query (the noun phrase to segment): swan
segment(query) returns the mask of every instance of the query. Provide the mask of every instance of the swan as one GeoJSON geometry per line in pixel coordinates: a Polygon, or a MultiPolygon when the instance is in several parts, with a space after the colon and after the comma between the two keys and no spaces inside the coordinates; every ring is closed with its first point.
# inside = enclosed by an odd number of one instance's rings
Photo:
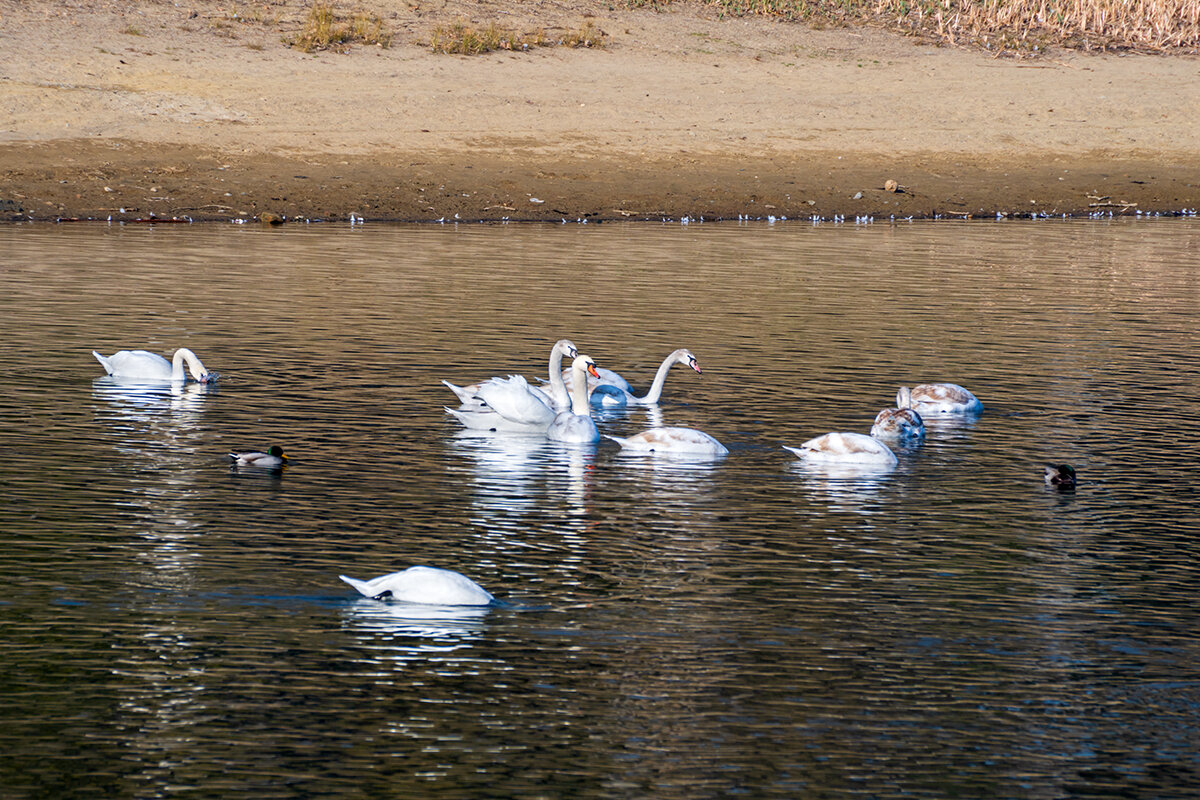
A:
{"type": "Polygon", "coordinates": [[[881,410],[876,417],[869,433],[872,437],[886,441],[894,441],[902,444],[921,441],[925,435],[925,426],[920,414],[913,408],[890,408],[881,410]]]}
{"type": "MultiPolygon", "coordinates": [[[[569,339],[561,339],[556,342],[551,351],[549,362],[549,390],[545,390],[540,387],[528,387],[540,393],[549,400],[556,411],[563,410],[569,407],[570,402],[562,373],[561,364],[564,355],[573,359],[578,355],[576,346],[569,339]]],[[[486,383],[504,379],[492,378],[490,380],[460,387],[445,380],[441,382],[453,391],[462,404],[459,410],[481,410],[487,406],[478,395],[480,388],[486,383]]],[[[524,389],[513,386],[512,391],[521,393],[524,389]]]]}
{"type": "Polygon", "coordinates": [[[543,433],[554,420],[557,412],[543,393],[528,384],[523,376],[511,376],[507,379],[494,378],[481,384],[476,396],[480,403],[476,408],[456,409],[445,407],[446,412],[452,415],[469,429],[525,433],[543,433]]]}
{"type": "Polygon", "coordinates": [[[625,438],[608,435],[606,437],[618,443],[624,451],[639,453],[724,456],[730,451],[712,436],[698,430],[682,427],[660,427],[650,429],[625,438]]]}
{"type": "Polygon", "coordinates": [[[179,348],[174,353],[171,361],[157,354],[144,350],[120,350],[107,358],[93,349],[92,353],[103,367],[108,375],[118,378],[181,382],[185,381],[184,365],[185,361],[192,376],[197,382],[206,383],[215,381],[219,376],[208,371],[194,352],[187,348],[179,348]]]}
{"type": "Polygon", "coordinates": [[[573,388],[571,409],[558,413],[546,430],[547,437],[554,441],[573,443],[593,443],[599,441],[599,433],[592,417],[587,392],[587,375],[598,376],[594,361],[586,355],[579,355],[572,361],[572,374],[573,388]]]}
{"type": "Polygon", "coordinates": [[[280,445],[271,445],[266,452],[251,451],[229,453],[229,457],[232,461],[234,466],[245,466],[270,469],[276,469],[284,466],[288,458],[280,445]]]}
{"type": "Polygon", "coordinates": [[[797,447],[783,446],[787,450],[793,453],[807,463],[819,465],[845,465],[886,468],[894,468],[898,463],[898,459],[889,447],[879,440],[865,434],[834,432],[817,437],[806,442],[797,447]]]}
{"type": "MultiPolygon", "coordinates": [[[[653,405],[659,402],[666,378],[671,368],[676,364],[684,364],[692,368],[697,374],[703,374],[697,359],[689,350],[682,348],[674,351],[665,358],[658,368],[650,388],[646,395],[639,397],[633,394],[632,388],[626,380],[617,373],[610,370],[598,370],[600,378],[593,382],[589,380],[590,398],[591,402],[607,406],[623,407],[629,405],[653,405]]],[[[566,390],[571,391],[569,385],[566,390]]]]}
{"type": "Polygon", "coordinates": [[[453,571],[423,566],[414,566],[402,571],[388,574],[364,581],[340,575],[340,579],[352,586],[364,596],[376,600],[392,599],[403,602],[436,605],[489,605],[494,599],[492,595],[468,577],[453,571]]]}
{"type": "Polygon", "coordinates": [[[1075,469],[1072,466],[1065,464],[1059,465],[1046,465],[1044,469],[1044,477],[1045,483],[1049,486],[1056,486],[1062,488],[1075,488],[1077,481],[1075,469]]]}
{"type": "Polygon", "coordinates": [[[897,393],[896,404],[898,408],[913,408],[923,415],[950,414],[970,414],[982,412],[984,408],[981,402],[968,390],[958,385],[950,383],[916,385],[911,390],[907,387],[900,387],[897,393]]]}

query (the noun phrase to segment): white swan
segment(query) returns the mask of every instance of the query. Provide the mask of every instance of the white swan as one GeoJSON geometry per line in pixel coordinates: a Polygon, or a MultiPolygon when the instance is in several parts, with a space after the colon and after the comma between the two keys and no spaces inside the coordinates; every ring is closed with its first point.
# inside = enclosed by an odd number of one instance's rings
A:
{"type": "Polygon", "coordinates": [[[550,440],[571,443],[593,443],[599,441],[600,436],[591,414],[590,405],[587,396],[587,378],[589,374],[594,377],[598,374],[594,361],[586,355],[579,355],[572,362],[572,380],[573,388],[571,409],[558,413],[545,432],[550,440]]]}
{"type": "Polygon", "coordinates": [[[820,436],[805,442],[798,447],[782,446],[787,450],[793,453],[807,463],[817,465],[845,465],[880,468],[894,468],[898,463],[898,459],[889,447],[879,440],[867,435],[855,433],[834,432],[820,436]]]}
{"type": "Polygon", "coordinates": [[[729,450],[713,437],[699,430],[682,427],[661,427],[649,429],[629,437],[606,436],[620,445],[622,449],[636,453],[722,456],[728,454],[729,450]]]}
{"type": "Polygon", "coordinates": [[[653,405],[659,402],[666,378],[673,364],[684,364],[690,367],[698,374],[703,374],[697,359],[689,350],[681,348],[674,351],[666,357],[660,365],[650,388],[646,395],[639,397],[633,394],[632,388],[626,380],[618,374],[609,370],[599,370],[600,378],[593,382],[589,382],[590,399],[592,403],[613,407],[620,407],[630,405],[653,405]]]}
{"type": "MultiPolygon", "coordinates": [[[[569,408],[570,402],[561,367],[563,355],[573,359],[578,355],[576,346],[569,339],[560,339],[552,348],[549,361],[549,390],[536,387],[514,385],[512,391],[522,394],[525,387],[541,393],[551,404],[556,411],[569,408]]],[[[486,408],[485,402],[477,395],[483,384],[506,379],[493,378],[489,380],[460,387],[445,380],[441,382],[452,390],[461,402],[459,411],[480,410],[486,408]]]]}
{"type": "Polygon", "coordinates": [[[898,408],[911,408],[923,415],[950,414],[970,414],[983,412],[984,408],[981,402],[968,390],[958,385],[950,383],[920,384],[912,388],[900,387],[897,393],[896,404],[898,408]]]}
{"type": "Polygon", "coordinates": [[[219,376],[208,371],[198,357],[189,348],[180,348],[175,351],[171,362],[156,353],[143,350],[121,350],[107,358],[96,351],[91,351],[108,375],[118,378],[185,382],[184,365],[185,361],[192,376],[198,382],[205,383],[215,381],[219,376]]]}
{"type": "Polygon", "coordinates": [[[886,441],[891,441],[902,443],[918,442],[925,437],[925,426],[920,414],[913,408],[890,408],[881,410],[877,415],[870,431],[872,437],[886,441]]]}
{"type": "Polygon", "coordinates": [[[481,404],[474,408],[457,409],[445,408],[446,412],[452,415],[468,428],[477,430],[542,434],[554,420],[557,413],[543,393],[530,386],[522,376],[511,376],[506,379],[494,378],[481,384],[476,394],[481,404]]]}
{"type": "Polygon", "coordinates": [[[494,600],[492,595],[476,583],[462,574],[448,570],[422,566],[415,566],[402,571],[381,576],[365,581],[359,580],[342,575],[340,579],[352,586],[364,596],[376,600],[392,599],[403,602],[434,605],[488,605],[494,600]]]}

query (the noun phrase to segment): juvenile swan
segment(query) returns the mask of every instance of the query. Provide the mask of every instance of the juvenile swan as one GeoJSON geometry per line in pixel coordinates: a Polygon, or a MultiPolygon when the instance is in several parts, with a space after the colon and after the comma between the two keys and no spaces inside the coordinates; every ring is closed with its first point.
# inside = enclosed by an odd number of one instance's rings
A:
{"type": "Polygon", "coordinates": [[[787,450],[793,453],[807,463],[818,465],[841,465],[886,468],[896,467],[898,459],[886,444],[870,436],[856,433],[833,432],[809,440],[798,447],[782,446],[787,450]]]}
{"type": "Polygon", "coordinates": [[[647,430],[628,437],[606,436],[620,445],[623,450],[640,453],[670,455],[722,456],[728,454],[729,450],[713,437],[699,430],[683,427],[660,427],[647,430]]]}
{"type": "Polygon", "coordinates": [[[178,348],[170,362],[160,355],[144,350],[121,350],[107,358],[96,351],[91,351],[109,376],[120,378],[185,382],[184,364],[186,362],[192,376],[196,381],[204,383],[216,380],[217,375],[208,371],[198,357],[189,348],[178,348]]]}
{"type": "Polygon", "coordinates": [[[958,385],[950,383],[920,384],[912,388],[900,387],[897,394],[896,403],[898,408],[911,408],[926,416],[940,414],[972,414],[982,412],[984,407],[980,401],[968,390],[958,385]]]}
{"type": "Polygon", "coordinates": [[[925,426],[920,414],[913,408],[890,408],[881,410],[876,417],[870,432],[871,436],[884,441],[891,441],[903,444],[913,442],[918,442],[925,437],[925,426]]]}
{"type": "Polygon", "coordinates": [[[342,575],[340,579],[352,586],[364,596],[376,600],[392,599],[403,602],[436,605],[487,605],[493,601],[493,596],[475,582],[463,575],[453,571],[423,566],[414,566],[402,571],[380,576],[367,581],[362,581],[342,575]]]}

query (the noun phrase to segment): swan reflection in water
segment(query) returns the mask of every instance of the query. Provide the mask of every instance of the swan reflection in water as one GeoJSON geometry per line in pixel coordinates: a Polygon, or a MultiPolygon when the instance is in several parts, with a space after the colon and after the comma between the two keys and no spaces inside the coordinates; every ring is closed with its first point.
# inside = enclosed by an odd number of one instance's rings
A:
{"type": "Polygon", "coordinates": [[[878,496],[894,475],[894,468],[865,465],[829,464],[813,464],[797,461],[788,463],[787,468],[802,479],[803,486],[819,498],[827,502],[831,510],[841,510],[864,514],[876,513],[868,505],[878,500],[878,496]]]}
{"type": "Polygon", "coordinates": [[[374,664],[388,664],[394,669],[419,661],[438,661],[440,668],[448,666],[452,669],[455,662],[475,661],[464,653],[453,655],[457,651],[471,650],[475,641],[482,638],[486,629],[486,617],[493,607],[487,606],[444,606],[378,601],[362,598],[347,603],[343,612],[344,626],[372,654],[365,659],[374,664]]]}

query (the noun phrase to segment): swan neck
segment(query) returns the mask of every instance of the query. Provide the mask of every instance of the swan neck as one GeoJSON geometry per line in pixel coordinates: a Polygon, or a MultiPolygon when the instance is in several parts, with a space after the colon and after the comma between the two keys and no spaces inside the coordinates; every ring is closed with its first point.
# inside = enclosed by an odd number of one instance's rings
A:
{"type": "Polygon", "coordinates": [[[567,390],[562,377],[562,361],[563,353],[556,344],[552,351],[549,363],[549,382],[551,399],[557,408],[567,407],[569,400],[567,390]]]}
{"type": "Polygon", "coordinates": [[[675,355],[673,354],[665,359],[659,367],[656,373],[649,391],[643,398],[640,398],[641,402],[649,404],[653,404],[659,401],[667,375],[676,361],[675,355]]]}
{"type": "Polygon", "coordinates": [[[192,354],[185,348],[179,348],[173,353],[172,362],[171,381],[181,381],[185,380],[184,367],[184,360],[192,354]]]}
{"type": "Polygon", "coordinates": [[[587,374],[584,367],[574,364],[572,370],[573,391],[571,402],[572,412],[577,415],[590,416],[590,406],[587,382],[587,374]]]}

